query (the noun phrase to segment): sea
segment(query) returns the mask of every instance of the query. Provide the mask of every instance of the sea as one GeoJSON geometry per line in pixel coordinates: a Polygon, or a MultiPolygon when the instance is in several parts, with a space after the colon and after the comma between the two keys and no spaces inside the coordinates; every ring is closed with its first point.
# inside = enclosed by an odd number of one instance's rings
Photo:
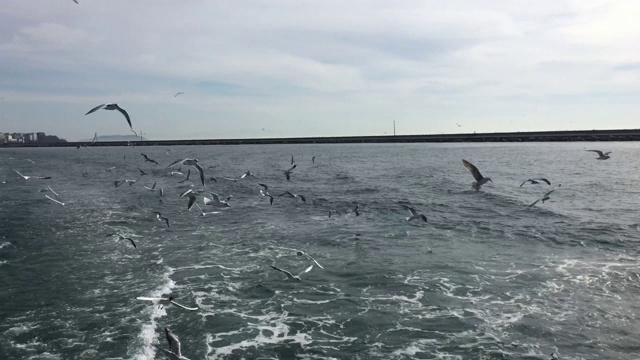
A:
{"type": "Polygon", "coordinates": [[[153,147],[0,148],[0,359],[166,359],[162,349],[169,349],[163,328],[170,328],[180,340],[184,358],[199,359],[550,359],[553,352],[560,359],[640,359],[640,143],[567,143],[345,144],[192,146],[153,147]],[[476,165],[483,175],[492,179],[478,191],[472,190],[473,177],[463,165],[462,158],[476,165]],[[193,166],[166,166],[183,158],[197,158],[206,173],[204,188],[193,166]],[[170,297],[195,311],[141,301],[137,297],[170,297]],[[229,208],[213,208],[202,203],[212,192],[229,201],[229,208]],[[293,281],[270,265],[298,274],[312,264],[313,268],[293,281]],[[199,208],[187,209],[189,199],[179,195],[192,188],[199,208]],[[406,205],[414,208],[428,219],[408,221],[406,205]],[[597,160],[591,149],[612,151],[608,160],[597,160]],[[520,186],[524,180],[542,177],[552,182],[520,186]],[[266,184],[274,202],[261,195],[259,183],[266,184]],[[13,169],[27,176],[48,176],[52,179],[22,179],[13,169]],[[170,219],[170,228],[156,217],[155,211],[170,219]],[[280,195],[286,191],[305,196],[305,200],[280,195]],[[297,167],[285,178],[292,156],[297,167]],[[552,190],[547,201],[528,206],[552,190]],[[296,251],[305,251],[323,268],[296,251]],[[115,187],[117,180],[138,180],[115,187]],[[133,239],[137,247],[113,234],[133,239]],[[141,152],[159,163],[146,162],[141,152]]]}

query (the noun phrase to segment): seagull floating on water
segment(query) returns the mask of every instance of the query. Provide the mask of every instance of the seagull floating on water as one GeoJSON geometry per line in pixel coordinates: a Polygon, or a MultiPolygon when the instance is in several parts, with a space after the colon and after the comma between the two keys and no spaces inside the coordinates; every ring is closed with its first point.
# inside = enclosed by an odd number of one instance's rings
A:
{"type": "Polygon", "coordinates": [[[190,165],[193,166],[198,170],[203,187],[205,183],[204,172],[203,168],[198,164],[198,159],[192,159],[186,158],[182,160],[177,160],[167,166],[167,168],[173,166],[177,164],[180,164],[188,166],[190,165]]]}
{"type": "Polygon", "coordinates": [[[168,356],[169,360],[189,360],[185,357],[181,355],[181,345],[177,336],[166,326],[164,330],[165,332],[166,338],[169,345],[170,350],[160,348],[160,350],[164,352],[168,356]]]}
{"type": "Polygon", "coordinates": [[[159,305],[159,307],[167,306],[171,304],[183,309],[190,311],[197,311],[198,309],[197,307],[191,308],[192,307],[187,307],[176,302],[175,302],[173,297],[164,298],[144,297],[138,297],[135,299],[145,301],[150,301],[154,303],[159,305]]]}
{"type": "Polygon", "coordinates": [[[541,181],[546,183],[549,185],[551,185],[551,182],[548,180],[544,178],[537,178],[535,179],[529,179],[523,182],[520,186],[521,187],[528,182],[529,182],[532,184],[539,184],[540,182],[541,181]]]}
{"type": "Polygon", "coordinates": [[[115,233],[111,234],[109,234],[104,237],[118,236],[118,240],[127,240],[132,244],[134,248],[137,248],[136,243],[131,238],[125,237],[119,234],[115,233]]]}
{"type": "Polygon", "coordinates": [[[488,182],[492,182],[491,178],[487,178],[482,176],[478,168],[469,162],[463,159],[462,161],[464,166],[470,171],[476,181],[477,182],[473,183],[473,188],[477,191],[479,191],[482,185],[486,184],[488,182]]]}
{"type": "Polygon", "coordinates": [[[166,224],[169,229],[170,227],[169,219],[163,216],[162,215],[160,212],[152,212],[155,214],[158,221],[164,221],[166,224]]]}
{"type": "Polygon", "coordinates": [[[528,206],[529,207],[531,207],[535,205],[539,202],[541,201],[543,203],[547,200],[551,199],[550,198],[550,194],[554,192],[556,190],[561,187],[561,185],[560,183],[557,187],[549,191],[543,195],[543,197],[537,200],[528,206]]]}
{"type": "Polygon", "coordinates": [[[610,158],[611,157],[607,154],[613,153],[611,151],[604,153],[602,151],[598,150],[587,150],[585,151],[592,152],[596,152],[599,156],[599,157],[595,159],[600,160],[606,160],[610,158]]]}
{"type": "Polygon", "coordinates": [[[19,175],[25,180],[34,179],[51,179],[51,176],[26,176],[22,174],[16,170],[12,169],[15,172],[19,175]]]}
{"type": "Polygon", "coordinates": [[[286,275],[288,279],[297,281],[301,281],[300,275],[301,277],[301,275],[310,271],[313,269],[314,265],[312,264],[301,272],[296,276],[292,275],[290,272],[279,268],[273,265],[270,265],[270,267],[278,271],[282,272],[286,275]]]}
{"type": "Polygon", "coordinates": [[[108,110],[116,110],[120,112],[125,118],[131,129],[132,129],[132,124],[129,116],[127,112],[116,104],[117,103],[113,103],[111,104],[103,104],[95,107],[85,114],[86,115],[90,114],[96,111],[101,109],[108,110]]]}
{"type": "Polygon", "coordinates": [[[405,209],[409,210],[411,216],[406,218],[406,221],[410,221],[414,220],[419,219],[423,220],[424,222],[428,222],[426,216],[417,212],[415,209],[406,205],[402,205],[405,209]]]}

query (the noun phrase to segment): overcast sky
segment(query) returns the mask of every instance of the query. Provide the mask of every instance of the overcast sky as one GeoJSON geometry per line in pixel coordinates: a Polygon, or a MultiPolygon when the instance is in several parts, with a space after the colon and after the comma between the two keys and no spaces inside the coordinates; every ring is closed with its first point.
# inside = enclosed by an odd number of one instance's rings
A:
{"type": "Polygon", "coordinates": [[[43,131],[72,140],[92,138],[94,134],[129,134],[128,124],[118,112],[104,110],[85,116],[87,110],[105,102],[116,102],[130,113],[134,129],[143,131],[151,139],[374,135],[392,134],[395,119],[398,134],[624,128],[640,128],[640,1],[554,0],[520,1],[488,0],[406,1],[319,1],[108,0],[19,0],[3,0],[0,9],[0,112],[0,131],[22,132],[43,131]]]}

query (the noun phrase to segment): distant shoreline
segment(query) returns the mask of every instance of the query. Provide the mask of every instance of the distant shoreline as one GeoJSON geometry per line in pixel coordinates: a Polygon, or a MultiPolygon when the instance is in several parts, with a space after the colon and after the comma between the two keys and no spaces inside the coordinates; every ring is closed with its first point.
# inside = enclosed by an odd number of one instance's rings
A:
{"type": "Polygon", "coordinates": [[[416,135],[405,135],[322,137],[267,138],[233,139],[166,140],[124,141],[100,141],[95,143],[85,142],[41,143],[4,144],[0,148],[27,147],[74,147],[86,145],[91,146],[126,146],[130,145],[141,146],[203,145],[238,145],[261,144],[319,144],[342,143],[451,143],[464,142],[568,142],[591,141],[640,141],[640,130],[632,129],[624,129],[622,130],[583,130],[563,131],[484,133],[450,134],[416,135]]]}

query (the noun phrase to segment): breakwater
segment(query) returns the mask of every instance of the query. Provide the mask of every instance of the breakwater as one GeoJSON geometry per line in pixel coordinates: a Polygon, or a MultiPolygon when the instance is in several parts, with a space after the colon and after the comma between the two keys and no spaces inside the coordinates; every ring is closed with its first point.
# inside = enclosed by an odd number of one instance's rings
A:
{"type": "Polygon", "coordinates": [[[632,129],[625,129],[621,130],[583,130],[561,131],[527,132],[479,133],[444,134],[364,136],[327,137],[262,138],[236,139],[209,139],[187,140],[151,140],[130,142],[126,141],[101,141],[93,144],[86,142],[44,143],[5,144],[4,147],[61,147],[94,146],[125,146],[129,145],[142,146],[202,145],[234,145],[257,144],[311,144],[334,143],[409,143],[430,142],[434,143],[451,142],[561,142],[584,141],[640,141],[640,130],[632,129]]]}

